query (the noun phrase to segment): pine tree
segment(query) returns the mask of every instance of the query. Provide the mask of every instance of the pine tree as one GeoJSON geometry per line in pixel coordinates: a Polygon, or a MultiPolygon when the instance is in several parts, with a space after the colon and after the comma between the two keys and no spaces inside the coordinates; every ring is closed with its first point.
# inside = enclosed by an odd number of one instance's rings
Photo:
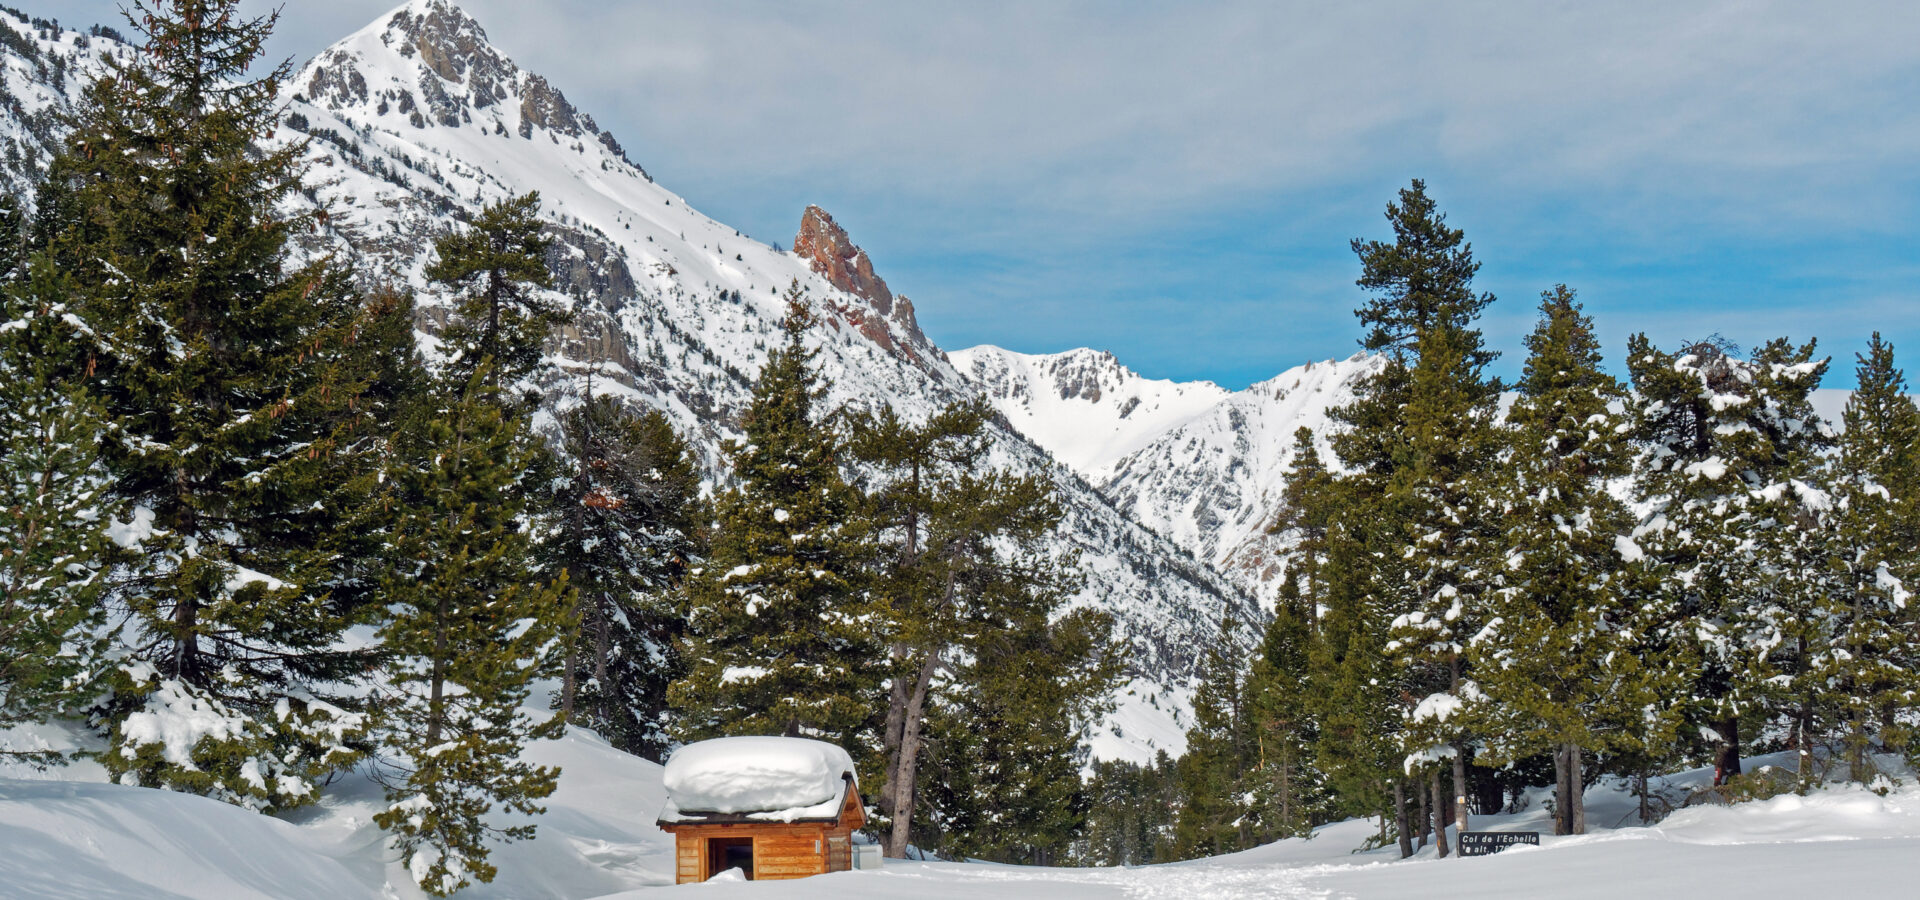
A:
{"type": "Polygon", "coordinates": [[[354,402],[368,387],[358,331],[369,313],[344,270],[324,260],[297,267],[290,259],[287,236],[304,222],[285,216],[282,202],[300,187],[299,146],[260,151],[256,143],[273,129],[286,65],[246,81],[274,20],[240,18],[237,0],[178,0],[135,6],[129,18],[146,40],[139,55],[114,60],[88,89],[43,190],[31,254],[61,279],[58,287],[87,340],[70,361],[114,427],[103,435],[109,498],[132,506],[138,555],[117,581],[112,599],[129,613],[134,655],[117,675],[104,720],[113,733],[103,763],[122,782],[195,791],[264,810],[312,802],[315,778],[355,757],[345,746],[364,725],[343,686],[368,670],[368,652],[343,649],[338,637],[363,611],[329,593],[343,563],[315,549],[330,538],[334,509],[350,482],[372,463],[362,436],[375,424],[354,402]],[[206,725],[190,743],[169,742],[164,724],[184,714],[206,725]]]}
{"type": "Polygon", "coordinates": [[[1093,726],[1110,710],[1108,699],[1120,671],[1121,651],[1112,637],[1112,617],[1102,612],[1080,608],[1051,621],[1039,616],[1019,617],[976,646],[976,655],[955,668],[954,681],[959,685],[929,717],[928,775],[921,783],[928,828],[914,833],[932,838],[929,845],[946,858],[1051,866],[1064,861],[1083,835],[1091,803],[1079,774],[1088,764],[1083,744],[1093,726]]]}
{"type": "Polygon", "coordinates": [[[1083,847],[1075,859],[1076,864],[1092,866],[1132,866],[1171,861],[1170,838],[1178,802],[1173,761],[1163,749],[1145,765],[1119,760],[1093,760],[1087,790],[1089,807],[1083,847]]]}
{"type": "Polygon", "coordinates": [[[538,369],[543,348],[554,326],[570,321],[570,312],[539,293],[553,283],[543,258],[551,243],[537,217],[540,201],[537,191],[487,205],[466,229],[445,235],[434,244],[437,258],[424,272],[430,281],[463,292],[455,304],[453,319],[441,336],[450,380],[459,384],[484,367],[489,373],[490,387],[515,386],[538,369]]]}
{"type": "Polygon", "coordinates": [[[870,483],[865,514],[869,533],[879,546],[873,587],[886,604],[891,674],[883,742],[885,780],[878,803],[891,819],[886,845],[890,855],[902,859],[909,844],[927,717],[951,693],[983,690],[980,685],[943,677],[958,661],[990,654],[989,647],[1025,630],[1041,629],[1075,588],[1065,565],[1047,557],[1044,544],[1062,515],[1049,481],[1039,476],[1017,476],[988,469],[990,406],[982,399],[951,405],[915,426],[888,408],[851,417],[852,449],[870,483]]]}
{"type": "Polygon", "coordinates": [[[855,752],[863,746],[883,678],[882,617],[861,582],[867,554],[856,514],[858,499],[840,474],[845,439],[833,423],[815,411],[823,390],[805,336],[813,320],[797,281],[786,294],[785,345],[770,352],[742,421],[747,441],[727,445],[735,484],[718,498],[710,554],[701,570],[691,573],[685,677],[669,689],[669,701],[680,714],[678,738],[685,740],[740,734],[804,735],[837,742],[855,752]]]}
{"type": "Polygon", "coordinates": [[[561,694],[555,701],[570,721],[594,729],[619,748],[661,762],[666,751],[666,689],[680,671],[677,642],[681,631],[677,595],[686,570],[699,556],[696,535],[699,479],[686,443],[658,410],[635,414],[610,395],[590,396],[560,417],[561,449],[567,471],[540,500],[553,527],[538,549],[547,570],[564,573],[577,598],[579,631],[568,637],[561,694]]]}
{"type": "Polygon", "coordinates": [[[1306,836],[1320,817],[1322,784],[1319,773],[1311,767],[1311,749],[1318,738],[1319,726],[1311,700],[1312,650],[1315,637],[1312,595],[1300,588],[1313,580],[1313,574],[1289,572],[1280,585],[1272,621],[1267,626],[1246,684],[1255,753],[1254,780],[1256,843],[1264,843],[1286,837],[1306,836]]]}
{"type": "Polygon", "coordinates": [[[520,840],[532,837],[534,824],[494,828],[484,817],[496,808],[525,815],[543,812],[537,801],[553,793],[558,770],[525,762],[520,755],[527,741],[558,737],[564,728],[562,716],[537,721],[523,711],[535,679],[556,674],[559,639],[572,625],[567,616],[572,604],[563,579],[541,584],[534,575],[530,541],[522,525],[526,491],[516,486],[533,464],[533,440],[521,420],[503,413],[482,367],[460,392],[433,391],[411,413],[398,440],[382,506],[391,512],[389,557],[394,565],[381,587],[390,613],[377,635],[388,658],[388,688],[380,700],[381,742],[390,757],[382,776],[389,804],[374,820],[388,831],[419,886],[442,897],[473,881],[490,882],[496,873],[486,839],[520,840]]]}
{"type": "Polygon", "coordinates": [[[1690,724],[1711,735],[1717,784],[1741,772],[1742,718],[1754,722],[1770,710],[1779,653],[1796,651],[1787,627],[1801,618],[1792,607],[1809,602],[1805,581],[1808,572],[1789,538],[1807,526],[1824,498],[1811,485],[1817,455],[1829,442],[1809,400],[1828,363],[1813,359],[1814,343],[1795,347],[1782,338],[1761,347],[1747,363],[1734,358],[1728,346],[1716,340],[1697,342],[1676,355],[1657,351],[1642,334],[1630,338],[1628,360],[1635,390],[1633,408],[1637,437],[1644,447],[1635,483],[1648,512],[1633,535],[1655,565],[1654,574],[1671,587],[1656,611],[1662,662],[1672,678],[1689,682],[1684,704],[1690,724]]]}
{"type": "Polygon", "coordinates": [[[1845,750],[1849,778],[1865,784],[1876,775],[1870,751],[1878,746],[1913,758],[1920,749],[1911,724],[1897,713],[1920,700],[1920,656],[1913,651],[1911,636],[1918,617],[1907,586],[1916,575],[1912,549],[1920,538],[1920,411],[1908,393],[1904,374],[1895,366],[1893,347],[1874,333],[1866,354],[1858,356],[1858,385],[1848,402],[1832,478],[1833,560],[1839,576],[1837,589],[1824,595],[1823,613],[1833,626],[1827,640],[1810,661],[1806,680],[1831,695],[1830,714],[1845,750]]]}
{"type": "Polygon", "coordinates": [[[1255,767],[1255,741],[1247,680],[1249,664],[1237,621],[1229,615],[1222,620],[1217,636],[1202,655],[1199,684],[1193,697],[1194,723],[1187,733],[1187,751],[1176,764],[1176,776],[1180,786],[1181,804],[1175,827],[1173,853],[1180,859],[1234,852],[1253,845],[1249,777],[1255,767]]]}
{"type": "MultiPolygon", "coordinates": [[[[110,538],[126,512],[105,497],[106,480],[97,460],[106,425],[97,403],[76,380],[62,376],[61,362],[71,357],[77,339],[60,306],[43,298],[61,297],[61,292],[44,283],[55,274],[42,269],[28,283],[20,277],[18,252],[21,218],[10,201],[0,200],[0,280],[5,282],[0,298],[0,729],[76,713],[99,692],[101,673],[108,663],[101,602],[109,572],[121,554],[110,538]]],[[[46,748],[0,745],[0,757],[42,766],[66,761],[64,754],[46,748]]]]}
{"type": "Polygon", "coordinates": [[[1639,664],[1631,563],[1641,556],[1630,537],[1632,512],[1609,491],[1610,483],[1626,476],[1631,468],[1630,423],[1624,415],[1625,389],[1602,371],[1600,346],[1572,291],[1563,285],[1542,294],[1539,323],[1526,340],[1530,353],[1509,419],[1508,450],[1498,488],[1507,526],[1500,547],[1499,586],[1491,593],[1487,624],[1470,640],[1469,653],[1485,702],[1478,706],[1478,723],[1487,736],[1480,764],[1501,767],[1535,754],[1552,754],[1557,767],[1556,834],[1583,834],[1583,762],[1589,754],[1631,745],[1644,711],[1665,706],[1639,664]]]}
{"type": "Polygon", "coordinates": [[[1392,614],[1386,649],[1405,669],[1415,696],[1425,698],[1410,711],[1402,748],[1413,758],[1450,760],[1455,788],[1456,822],[1462,832],[1468,828],[1465,756],[1471,735],[1461,727],[1470,719],[1421,715],[1421,711],[1470,704],[1475,696],[1463,659],[1464,642],[1481,624],[1482,565],[1496,528],[1485,500],[1485,486],[1496,443],[1495,418],[1500,385],[1484,369],[1498,354],[1486,349],[1474,322],[1494,297],[1473,292],[1470,281],[1479,268],[1461,231],[1449,227],[1417,179],[1387,210],[1396,242],[1353,241],[1364,268],[1359,284],[1376,294],[1357,314],[1370,331],[1363,345],[1394,357],[1389,372],[1405,379],[1404,393],[1394,391],[1356,400],[1356,406],[1371,403],[1397,435],[1373,438],[1391,448],[1392,469],[1384,481],[1384,511],[1403,532],[1386,551],[1392,572],[1383,598],[1392,614]],[[1404,402],[1382,410],[1381,401],[1402,397],[1404,402]]]}

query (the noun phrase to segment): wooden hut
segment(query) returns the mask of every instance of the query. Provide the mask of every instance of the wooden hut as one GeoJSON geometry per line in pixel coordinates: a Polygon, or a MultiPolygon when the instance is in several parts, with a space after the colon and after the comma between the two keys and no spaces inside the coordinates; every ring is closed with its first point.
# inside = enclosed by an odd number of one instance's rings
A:
{"type": "Polygon", "coordinates": [[[850,757],[835,745],[795,738],[752,737],[715,739],[682,747],[667,763],[668,798],[657,825],[676,837],[677,883],[701,882],[730,869],[739,869],[751,880],[791,879],[855,868],[852,833],[865,825],[866,819],[850,757]]]}

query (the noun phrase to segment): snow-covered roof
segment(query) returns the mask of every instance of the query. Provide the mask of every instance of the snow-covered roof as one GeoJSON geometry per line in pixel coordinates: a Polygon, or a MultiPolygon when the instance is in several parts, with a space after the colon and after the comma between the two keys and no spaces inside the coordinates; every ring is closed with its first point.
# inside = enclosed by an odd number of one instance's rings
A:
{"type": "Polygon", "coordinates": [[[678,749],[668,761],[663,775],[668,798],[660,817],[661,823],[689,823],[731,818],[784,822],[836,819],[853,779],[854,765],[847,751],[835,745],[808,739],[777,737],[730,737],[698,742],[678,749]]]}

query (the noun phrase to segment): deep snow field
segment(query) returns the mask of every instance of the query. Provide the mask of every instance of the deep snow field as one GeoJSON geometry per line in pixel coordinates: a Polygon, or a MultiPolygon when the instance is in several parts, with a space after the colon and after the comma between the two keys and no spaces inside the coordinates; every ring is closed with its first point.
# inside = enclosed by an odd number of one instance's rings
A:
{"type": "MultiPolygon", "coordinates": [[[[1634,799],[1614,783],[1597,784],[1586,796],[1592,835],[1555,838],[1538,790],[1529,809],[1516,815],[1476,818],[1476,829],[1543,831],[1542,846],[1515,848],[1491,857],[1437,860],[1430,848],[1412,860],[1396,861],[1394,849],[1353,853],[1377,827],[1362,820],[1328,825],[1309,840],[1292,840],[1209,860],[1138,868],[1060,869],[889,860],[883,871],[845,872],[797,881],[672,886],[672,839],[652,825],[665,801],[661,767],[618,752],[589,732],[572,729],[565,738],[531,746],[529,759],[564,768],[535,840],[496,848],[500,878],[455,895],[462,898],[931,898],[935,900],[1082,900],[1086,898],[1382,898],[1659,897],[1716,898],[1920,896],[1920,788],[1905,786],[1884,797],[1853,787],[1724,808],[1682,809],[1654,827],[1633,826],[1634,799]]],[[[374,784],[358,776],[331,786],[326,800],[282,822],[199,797],[106,784],[99,766],[85,761],[43,773],[0,765],[0,897],[11,898],[405,898],[420,897],[370,821],[380,797],[374,784]]],[[[68,733],[44,729],[0,736],[0,740],[70,742],[68,733]]],[[[1702,771],[1666,780],[1677,791],[1705,780],[1702,771]]]]}

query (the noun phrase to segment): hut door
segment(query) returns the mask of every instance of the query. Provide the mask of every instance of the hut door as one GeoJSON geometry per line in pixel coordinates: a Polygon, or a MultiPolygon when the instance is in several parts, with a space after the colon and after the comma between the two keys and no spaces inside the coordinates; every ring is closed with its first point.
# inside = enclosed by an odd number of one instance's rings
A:
{"type": "Polygon", "coordinates": [[[730,869],[737,868],[742,870],[748,880],[753,880],[753,850],[751,837],[739,837],[735,838],[707,838],[708,852],[708,878],[730,869]]]}

